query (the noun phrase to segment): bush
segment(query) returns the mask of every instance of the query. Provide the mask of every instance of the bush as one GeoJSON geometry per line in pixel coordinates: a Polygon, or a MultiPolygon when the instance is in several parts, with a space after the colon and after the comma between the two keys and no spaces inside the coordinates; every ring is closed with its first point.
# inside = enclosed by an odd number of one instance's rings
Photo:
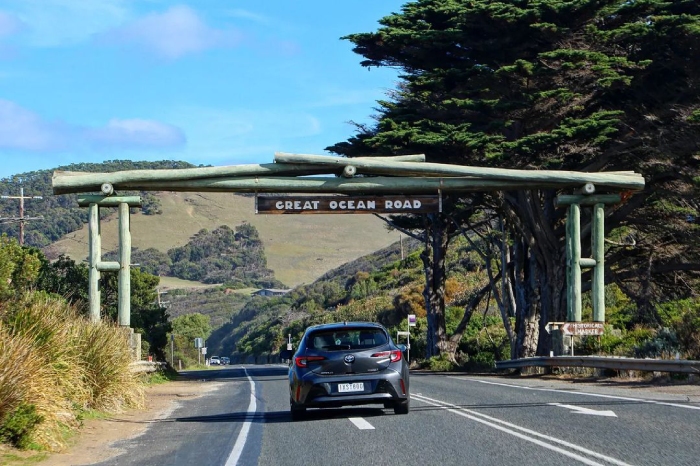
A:
{"type": "Polygon", "coordinates": [[[430,370],[439,372],[443,372],[450,371],[454,369],[454,362],[450,361],[447,355],[443,354],[441,355],[432,357],[427,361],[427,365],[430,370]]]}
{"type": "Polygon", "coordinates": [[[7,414],[0,424],[0,442],[8,442],[22,449],[26,449],[32,447],[32,433],[38,425],[43,421],[43,417],[38,414],[35,405],[25,403],[21,403],[14,411],[7,414]]]}

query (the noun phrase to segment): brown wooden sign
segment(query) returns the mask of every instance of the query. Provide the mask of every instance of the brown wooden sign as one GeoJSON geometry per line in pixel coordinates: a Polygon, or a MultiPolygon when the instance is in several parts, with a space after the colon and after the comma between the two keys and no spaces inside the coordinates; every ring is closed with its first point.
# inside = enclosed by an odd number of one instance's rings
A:
{"type": "Polygon", "coordinates": [[[256,201],[256,213],[269,214],[371,214],[375,213],[394,214],[417,213],[430,213],[439,211],[440,204],[438,195],[397,195],[395,196],[257,196],[256,201]]]}

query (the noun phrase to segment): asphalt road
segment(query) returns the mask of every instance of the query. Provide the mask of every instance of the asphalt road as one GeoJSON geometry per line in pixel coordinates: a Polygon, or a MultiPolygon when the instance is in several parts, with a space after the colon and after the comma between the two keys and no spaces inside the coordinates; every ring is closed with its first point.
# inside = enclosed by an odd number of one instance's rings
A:
{"type": "Polygon", "coordinates": [[[233,366],[211,371],[185,373],[189,377],[217,382],[218,388],[197,399],[183,401],[167,418],[154,422],[144,435],[118,444],[126,452],[100,465],[317,465],[321,466],[372,465],[538,465],[700,465],[700,399],[680,394],[668,394],[639,389],[595,387],[548,380],[411,373],[411,412],[407,415],[394,415],[393,411],[371,407],[309,410],[306,419],[293,423],[289,415],[286,366],[233,366]]]}

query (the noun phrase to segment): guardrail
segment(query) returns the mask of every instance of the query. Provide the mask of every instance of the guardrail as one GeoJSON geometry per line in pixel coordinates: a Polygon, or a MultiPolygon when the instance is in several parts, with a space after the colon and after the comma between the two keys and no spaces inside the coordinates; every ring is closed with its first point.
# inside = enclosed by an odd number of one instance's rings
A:
{"type": "Polygon", "coordinates": [[[586,367],[619,370],[630,370],[654,372],[687,373],[700,374],[700,361],[690,360],[676,360],[644,359],[589,356],[558,356],[556,357],[536,357],[496,362],[496,369],[504,369],[532,367],[586,367]]]}

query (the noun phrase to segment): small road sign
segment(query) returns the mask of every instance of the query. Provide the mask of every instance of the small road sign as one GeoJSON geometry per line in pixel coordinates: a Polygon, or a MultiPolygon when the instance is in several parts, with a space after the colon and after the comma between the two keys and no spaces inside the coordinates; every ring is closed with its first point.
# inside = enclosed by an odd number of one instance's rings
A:
{"type": "Polygon", "coordinates": [[[561,327],[565,335],[602,335],[604,332],[604,322],[567,322],[561,327]]]}

